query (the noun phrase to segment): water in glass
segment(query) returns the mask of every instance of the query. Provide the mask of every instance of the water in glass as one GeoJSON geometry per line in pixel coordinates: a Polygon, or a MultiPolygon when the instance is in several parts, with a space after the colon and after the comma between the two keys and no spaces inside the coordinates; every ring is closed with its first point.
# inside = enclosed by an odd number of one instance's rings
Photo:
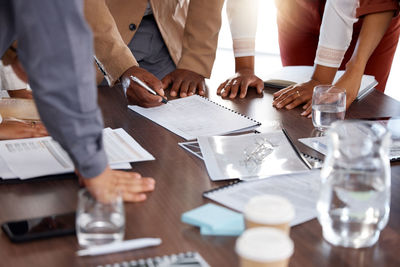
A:
{"type": "Polygon", "coordinates": [[[317,204],[318,218],[323,230],[323,236],[329,242],[335,245],[357,248],[372,246],[378,240],[380,232],[387,224],[390,207],[390,167],[388,155],[390,136],[383,126],[369,122],[335,122],[328,134],[330,138],[329,149],[321,174],[321,187],[319,199],[317,204]]]}
{"type": "Polygon", "coordinates": [[[343,120],[345,116],[345,107],[341,106],[327,105],[322,104],[320,105],[313,105],[312,108],[312,117],[313,123],[316,127],[324,129],[329,127],[332,123],[338,120],[343,120]]]}
{"type": "Polygon", "coordinates": [[[111,201],[98,200],[94,197],[85,189],[79,193],[79,197],[76,224],[76,230],[79,244],[84,247],[105,244],[123,240],[125,225],[125,219],[122,199],[119,197],[111,201]]]}
{"type": "Polygon", "coordinates": [[[338,120],[343,120],[345,116],[346,104],[346,93],[344,89],[340,88],[330,85],[319,85],[314,88],[312,99],[312,121],[314,126],[320,130],[324,130],[330,127],[332,123],[338,120]]]}

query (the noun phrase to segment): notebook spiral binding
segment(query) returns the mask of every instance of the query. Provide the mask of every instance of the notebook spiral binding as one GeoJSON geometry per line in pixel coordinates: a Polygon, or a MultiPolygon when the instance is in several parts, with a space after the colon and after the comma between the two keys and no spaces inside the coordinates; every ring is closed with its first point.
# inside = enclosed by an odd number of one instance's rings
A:
{"type": "Polygon", "coordinates": [[[320,159],[307,154],[302,152],[303,156],[308,160],[315,161],[323,163],[323,160],[320,159]]]}
{"type": "Polygon", "coordinates": [[[258,124],[256,125],[259,126],[262,124],[260,122],[248,116],[236,111],[231,109],[216,102],[211,100],[210,99],[203,96],[197,95],[195,96],[198,96],[212,103],[229,111],[233,113],[237,113],[236,114],[241,116],[254,122],[258,124]]]}
{"type": "Polygon", "coordinates": [[[117,263],[96,266],[99,267],[158,267],[181,266],[206,267],[210,267],[208,263],[204,260],[198,252],[191,252],[190,252],[160,256],[152,258],[148,258],[129,261],[125,261],[117,263]]]}
{"type": "Polygon", "coordinates": [[[205,197],[208,195],[217,191],[224,190],[224,189],[232,187],[237,185],[243,182],[242,180],[236,180],[229,183],[229,184],[218,187],[204,192],[203,193],[202,195],[205,197]]]}
{"type": "Polygon", "coordinates": [[[312,156],[302,152],[301,153],[305,159],[309,162],[313,169],[317,169],[322,168],[323,163],[324,161],[318,158],[312,156]]]}

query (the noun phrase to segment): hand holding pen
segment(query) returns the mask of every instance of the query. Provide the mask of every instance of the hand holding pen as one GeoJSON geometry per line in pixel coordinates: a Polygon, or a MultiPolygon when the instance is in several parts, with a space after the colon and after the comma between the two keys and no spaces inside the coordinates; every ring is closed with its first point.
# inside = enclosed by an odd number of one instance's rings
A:
{"type": "Polygon", "coordinates": [[[164,96],[164,92],[161,81],[152,74],[144,69],[136,66],[133,66],[126,71],[122,76],[122,84],[129,104],[138,105],[144,107],[153,107],[158,106],[167,101],[164,96]],[[135,81],[132,80],[132,77],[136,77],[135,81]],[[153,92],[149,91],[148,88],[150,88],[153,92]],[[140,80],[142,84],[136,81],[140,80]],[[141,85],[144,84],[145,86],[141,85]]]}
{"type": "MultiPolygon", "coordinates": [[[[154,95],[159,95],[156,92],[145,83],[138,78],[138,77],[131,75],[130,77],[132,81],[136,83],[146,89],[146,90],[154,95]]],[[[168,100],[162,96],[161,95],[162,100],[161,102],[165,104],[169,101],[168,100]]]]}

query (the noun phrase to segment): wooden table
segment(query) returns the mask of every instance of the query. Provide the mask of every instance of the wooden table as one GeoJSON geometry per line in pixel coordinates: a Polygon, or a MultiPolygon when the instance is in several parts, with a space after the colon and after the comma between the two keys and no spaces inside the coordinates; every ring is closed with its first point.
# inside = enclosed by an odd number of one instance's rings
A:
{"type": "MultiPolygon", "coordinates": [[[[74,254],[78,249],[76,237],[70,236],[37,241],[21,244],[12,244],[2,231],[0,234],[0,266],[90,266],[186,251],[198,251],[208,262],[211,266],[238,266],[238,261],[234,251],[235,237],[223,237],[201,236],[197,228],[181,223],[180,218],[182,213],[208,202],[202,196],[202,192],[222,185],[227,182],[211,182],[202,161],[176,145],[183,139],[133,112],[127,109],[125,100],[119,88],[100,88],[99,100],[105,119],[105,125],[113,128],[122,127],[157,159],[153,161],[133,164],[134,170],[156,179],[156,189],[144,204],[125,204],[126,216],[126,239],[145,237],[160,237],[163,241],[162,246],[96,257],[78,257],[74,254]]],[[[290,232],[295,244],[295,251],[289,266],[400,266],[400,164],[392,164],[392,191],[390,219],[388,225],[382,232],[379,241],[375,246],[365,249],[347,249],[331,246],[322,237],[320,225],[316,219],[295,227],[290,232]]],[[[46,181],[29,181],[18,184],[0,184],[0,222],[67,212],[74,210],[76,206],[78,186],[76,179],[65,179],[46,181]]],[[[224,100],[215,95],[215,91],[209,94],[212,100],[252,117],[266,125],[273,125],[273,121],[282,123],[293,139],[310,136],[314,133],[311,120],[299,116],[300,109],[276,111],[271,105],[273,91],[266,89],[262,98],[251,91],[246,99],[224,100]]],[[[361,101],[351,106],[347,118],[378,117],[400,115],[400,103],[378,92],[374,92],[361,101]]],[[[295,142],[301,149],[310,154],[316,153],[295,142]]]]}

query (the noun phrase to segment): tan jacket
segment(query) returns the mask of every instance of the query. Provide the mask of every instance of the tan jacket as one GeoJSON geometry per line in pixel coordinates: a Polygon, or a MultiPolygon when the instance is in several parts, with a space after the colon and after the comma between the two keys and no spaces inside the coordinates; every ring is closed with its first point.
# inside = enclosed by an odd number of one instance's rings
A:
{"type": "MultiPolygon", "coordinates": [[[[150,1],[154,16],[165,43],[173,60],[178,68],[191,70],[206,77],[210,76],[212,67],[215,57],[219,31],[221,23],[221,12],[224,0],[106,0],[85,0],[85,15],[93,31],[96,61],[105,72],[105,76],[110,85],[113,85],[128,68],[138,64],[127,46],[139,26],[148,2],[150,1]]],[[[102,75],[97,75],[97,82],[102,81],[102,75]]]]}

